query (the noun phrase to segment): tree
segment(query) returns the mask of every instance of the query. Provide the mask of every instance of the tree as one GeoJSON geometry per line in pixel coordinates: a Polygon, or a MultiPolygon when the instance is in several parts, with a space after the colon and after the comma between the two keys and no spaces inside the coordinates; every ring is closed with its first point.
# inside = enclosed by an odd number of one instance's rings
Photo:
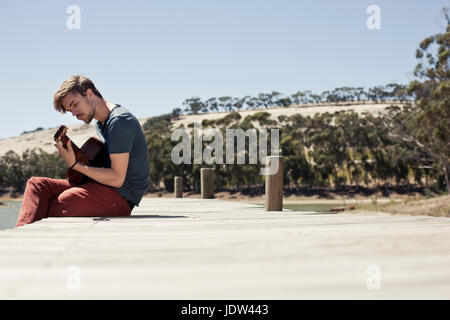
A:
{"type": "Polygon", "coordinates": [[[216,98],[210,98],[205,102],[209,108],[210,111],[213,112],[218,112],[219,110],[219,105],[216,98]]]}
{"type": "Polygon", "coordinates": [[[219,102],[219,106],[224,110],[229,111],[233,111],[234,107],[234,105],[233,98],[228,96],[224,96],[219,98],[218,97],[219,102]]]}
{"type": "Polygon", "coordinates": [[[432,167],[434,171],[439,173],[438,181],[445,181],[447,192],[450,193],[450,168],[449,164],[450,154],[450,82],[449,59],[450,35],[450,21],[447,8],[443,10],[447,23],[446,33],[429,36],[421,42],[416,52],[416,57],[419,61],[413,73],[418,79],[411,81],[407,89],[408,94],[415,98],[415,104],[406,105],[403,109],[397,108],[391,108],[386,122],[389,126],[393,137],[405,144],[412,144],[420,156],[422,165],[432,167]]]}
{"type": "Polygon", "coordinates": [[[181,108],[174,108],[172,111],[171,115],[176,119],[178,119],[182,113],[182,112],[181,108]]]}
{"type": "Polygon", "coordinates": [[[25,187],[26,179],[23,172],[23,163],[20,156],[15,153],[14,151],[10,150],[1,159],[3,164],[4,170],[5,170],[3,174],[4,185],[13,189],[14,192],[23,191],[25,187]]]}
{"type": "Polygon", "coordinates": [[[414,75],[424,81],[415,80],[410,83],[408,88],[408,92],[414,94],[417,100],[415,104],[410,108],[408,108],[407,114],[402,115],[403,124],[406,134],[401,135],[407,140],[413,142],[419,147],[426,151],[436,162],[442,169],[447,188],[447,192],[450,193],[450,165],[449,161],[450,157],[450,72],[449,68],[450,46],[450,19],[448,13],[448,8],[444,8],[443,12],[447,22],[447,25],[445,33],[433,35],[423,40],[420,44],[416,52],[416,58],[420,61],[414,70],[414,75]]]}
{"type": "Polygon", "coordinates": [[[186,106],[185,111],[189,113],[196,114],[197,114],[201,111],[203,112],[205,109],[205,105],[201,100],[199,97],[192,97],[194,98],[186,99],[182,104],[186,106]]]}

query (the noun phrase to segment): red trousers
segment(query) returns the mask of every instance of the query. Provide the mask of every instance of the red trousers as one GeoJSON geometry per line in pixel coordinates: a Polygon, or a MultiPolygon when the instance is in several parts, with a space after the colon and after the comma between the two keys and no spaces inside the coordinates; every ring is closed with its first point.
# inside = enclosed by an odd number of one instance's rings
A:
{"type": "Polygon", "coordinates": [[[16,227],[22,226],[48,217],[91,217],[114,216],[130,216],[131,210],[126,200],[117,191],[110,187],[95,182],[91,182],[80,185],[73,185],[69,181],[61,179],[54,179],[42,177],[33,177],[28,180],[25,191],[22,206],[17,220],[16,227]]]}

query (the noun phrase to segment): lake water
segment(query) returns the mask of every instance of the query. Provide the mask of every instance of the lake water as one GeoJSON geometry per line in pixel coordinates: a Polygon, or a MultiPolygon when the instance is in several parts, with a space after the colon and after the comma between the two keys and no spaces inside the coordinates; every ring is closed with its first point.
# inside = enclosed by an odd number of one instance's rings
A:
{"type": "Polygon", "coordinates": [[[338,204],[334,203],[332,204],[328,203],[324,203],[312,204],[304,203],[306,204],[285,204],[284,203],[283,208],[295,211],[307,211],[312,212],[310,211],[317,212],[331,212],[331,209],[337,207],[341,207],[345,205],[343,204],[338,204]]]}
{"type": "Polygon", "coordinates": [[[22,202],[20,201],[2,201],[4,205],[5,206],[0,206],[0,230],[10,229],[15,227],[19,213],[22,202]]]}

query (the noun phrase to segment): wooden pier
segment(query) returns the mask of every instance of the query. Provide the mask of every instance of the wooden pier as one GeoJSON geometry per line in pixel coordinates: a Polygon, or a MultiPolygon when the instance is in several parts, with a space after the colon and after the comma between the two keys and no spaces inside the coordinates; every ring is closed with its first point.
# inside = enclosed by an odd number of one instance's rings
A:
{"type": "Polygon", "coordinates": [[[165,198],[144,198],[140,206],[128,218],[49,218],[20,228],[0,231],[0,299],[339,299],[450,299],[450,219],[425,216],[395,216],[384,214],[358,214],[350,213],[328,214],[286,211],[264,211],[265,206],[213,199],[165,198]]]}

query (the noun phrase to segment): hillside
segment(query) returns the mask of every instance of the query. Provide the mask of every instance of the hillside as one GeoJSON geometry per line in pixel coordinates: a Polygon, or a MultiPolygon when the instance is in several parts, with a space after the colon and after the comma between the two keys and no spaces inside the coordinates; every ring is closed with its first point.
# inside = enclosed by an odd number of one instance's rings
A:
{"type": "MultiPolygon", "coordinates": [[[[243,118],[254,113],[264,111],[270,113],[272,119],[276,120],[278,116],[282,115],[291,116],[295,114],[300,114],[304,116],[312,116],[317,113],[329,112],[332,113],[336,111],[348,110],[352,109],[356,112],[360,113],[368,111],[375,114],[382,111],[391,104],[352,104],[347,102],[345,105],[314,105],[312,106],[308,105],[288,107],[279,107],[264,109],[258,109],[244,110],[239,112],[243,118]]],[[[10,150],[14,151],[18,154],[22,154],[26,149],[41,148],[45,151],[51,153],[56,151],[53,141],[53,136],[58,127],[47,129],[29,133],[14,137],[8,138],[0,139],[0,157],[10,150]]],[[[72,139],[72,141],[80,147],[89,137],[96,136],[96,131],[93,124],[88,125],[81,123],[69,126],[68,136],[72,139]]],[[[205,119],[211,120],[221,118],[225,116],[227,112],[212,113],[189,115],[184,115],[174,122],[174,128],[194,122],[200,122],[205,119]]],[[[139,119],[141,126],[148,118],[139,119]]]]}

